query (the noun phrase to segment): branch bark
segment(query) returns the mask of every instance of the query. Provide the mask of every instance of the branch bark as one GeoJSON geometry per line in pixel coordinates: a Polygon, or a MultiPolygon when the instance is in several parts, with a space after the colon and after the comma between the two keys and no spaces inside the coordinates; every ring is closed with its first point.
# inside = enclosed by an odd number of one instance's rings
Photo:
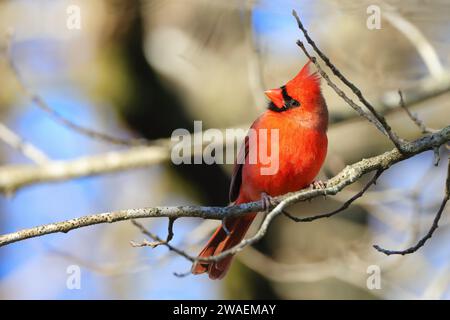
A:
{"type": "MultiPolygon", "coordinates": [[[[153,165],[170,161],[171,159],[172,142],[170,138],[151,141],[151,145],[143,146],[138,146],[119,151],[112,151],[102,154],[85,156],[71,160],[56,161],[56,160],[37,165],[31,164],[9,165],[0,166],[0,193],[8,195],[14,193],[19,189],[26,186],[37,183],[62,181],[77,178],[127,170],[152,166],[153,165]]],[[[192,139],[193,143],[189,145],[194,157],[198,151],[203,152],[203,148],[211,142],[202,140],[203,147],[198,150],[195,144],[197,140],[196,135],[203,135],[203,132],[193,133],[192,139]]],[[[226,143],[226,147],[230,146],[234,147],[235,139],[227,139],[226,143]]],[[[237,139],[243,138],[246,131],[242,129],[242,136],[236,135],[237,139]]]]}
{"type": "Polygon", "coordinates": [[[0,167],[0,192],[4,194],[9,194],[13,193],[20,188],[34,183],[58,181],[87,176],[119,171],[148,166],[167,161],[170,159],[170,148],[161,146],[151,146],[147,147],[137,147],[122,151],[116,151],[108,152],[104,154],[87,156],[72,160],[56,161],[50,161],[46,163],[38,165],[7,165],[0,167]]]}
{"type": "MultiPolygon", "coordinates": [[[[420,153],[437,148],[450,141],[450,125],[434,133],[420,138],[412,142],[406,143],[406,147],[410,152],[402,154],[397,148],[374,157],[362,160],[346,167],[338,174],[329,180],[326,188],[314,190],[303,190],[275,198],[273,203],[279,203],[266,217],[261,227],[255,236],[246,240],[228,252],[224,252],[224,256],[237,252],[247,245],[256,242],[265,234],[270,223],[277,216],[287,207],[298,202],[314,198],[321,195],[335,195],[347,186],[353,183],[366,173],[381,170],[385,170],[396,163],[400,162],[420,153]]],[[[159,207],[123,210],[90,215],[60,222],[52,223],[18,231],[0,236],[0,246],[2,246],[27,239],[60,232],[66,233],[72,230],[97,224],[110,223],[141,218],[152,218],[165,217],[170,218],[193,217],[207,219],[221,220],[225,217],[241,215],[251,212],[257,212],[262,210],[262,203],[258,201],[235,206],[223,207],[181,206],[173,207],[159,207]]],[[[222,254],[209,259],[222,259],[222,254]]]]}

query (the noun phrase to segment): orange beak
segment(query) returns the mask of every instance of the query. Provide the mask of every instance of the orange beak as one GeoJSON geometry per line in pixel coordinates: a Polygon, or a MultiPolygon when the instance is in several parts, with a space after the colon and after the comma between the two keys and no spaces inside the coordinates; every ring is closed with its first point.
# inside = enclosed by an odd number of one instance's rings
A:
{"type": "Polygon", "coordinates": [[[278,88],[276,89],[274,89],[268,90],[264,92],[267,97],[278,107],[280,108],[284,105],[284,101],[282,91],[282,89],[278,88]]]}

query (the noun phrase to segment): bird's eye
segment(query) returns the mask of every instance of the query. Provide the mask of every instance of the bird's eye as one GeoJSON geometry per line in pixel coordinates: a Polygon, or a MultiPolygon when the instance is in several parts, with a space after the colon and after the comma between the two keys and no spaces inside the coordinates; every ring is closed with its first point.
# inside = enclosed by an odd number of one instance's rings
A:
{"type": "Polygon", "coordinates": [[[290,101],[291,108],[292,107],[296,107],[300,106],[300,104],[297,100],[293,99],[290,101]]]}

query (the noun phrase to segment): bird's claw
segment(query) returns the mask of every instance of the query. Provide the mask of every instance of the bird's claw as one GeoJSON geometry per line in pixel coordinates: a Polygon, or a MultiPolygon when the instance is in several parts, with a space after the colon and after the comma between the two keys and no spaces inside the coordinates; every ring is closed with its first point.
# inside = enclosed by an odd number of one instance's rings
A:
{"type": "Polygon", "coordinates": [[[327,181],[315,180],[317,181],[313,181],[310,185],[311,189],[316,190],[322,190],[326,188],[327,186],[327,181]]]}
{"type": "Polygon", "coordinates": [[[273,205],[274,205],[273,200],[273,198],[269,195],[267,193],[263,192],[262,194],[261,192],[261,199],[262,203],[263,211],[268,212],[273,205]]]}
{"type": "MultiPolygon", "coordinates": [[[[327,185],[327,181],[316,180],[318,181],[313,181],[310,186],[312,190],[322,190],[326,189],[327,185]]],[[[326,194],[324,194],[325,199],[326,198],[326,194]]]]}

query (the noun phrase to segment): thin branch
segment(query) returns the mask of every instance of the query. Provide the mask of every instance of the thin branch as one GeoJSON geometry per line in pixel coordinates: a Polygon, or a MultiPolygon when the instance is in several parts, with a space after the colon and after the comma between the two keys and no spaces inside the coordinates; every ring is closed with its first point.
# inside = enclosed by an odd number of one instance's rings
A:
{"type": "Polygon", "coordinates": [[[0,123],[0,139],[13,148],[17,150],[25,156],[34,162],[38,164],[43,164],[48,163],[49,159],[46,154],[35,146],[30,143],[26,141],[2,123],[0,123]]]}
{"type": "MultiPolygon", "coordinates": [[[[450,72],[448,71],[439,78],[423,79],[413,86],[404,91],[405,95],[405,100],[404,98],[405,105],[409,107],[422,102],[426,100],[435,98],[450,91],[450,72]]],[[[398,108],[398,91],[388,91],[383,94],[381,100],[381,111],[386,111],[398,108]]]]}
{"type": "MultiPolygon", "coordinates": [[[[139,147],[135,147],[124,150],[107,152],[103,154],[86,156],[70,160],[58,161],[51,161],[45,164],[39,165],[19,164],[21,165],[6,165],[0,167],[0,193],[7,194],[11,194],[23,187],[36,183],[62,181],[70,179],[96,175],[144,167],[167,162],[171,160],[172,144],[174,143],[170,138],[152,141],[152,145],[139,147]]],[[[226,139],[225,145],[219,140],[213,142],[201,138],[197,139],[197,134],[200,138],[205,132],[194,132],[191,139],[187,139],[178,143],[187,143],[189,149],[194,151],[192,156],[196,156],[198,152],[203,153],[205,146],[217,145],[224,148],[234,147],[235,139],[226,139]],[[197,148],[196,141],[201,140],[201,148],[197,148]]],[[[247,131],[236,128],[229,128],[234,131],[236,139],[242,139],[247,131]]],[[[226,135],[225,130],[222,131],[226,135]]]]}
{"type": "Polygon", "coordinates": [[[176,218],[169,218],[168,229],[168,234],[166,240],[167,243],[171,241],[173,238],[174,234],[173,229],[174,223],[176,220],[176,218]]]}
{"type": "Polygon", "coordinates": [[[24,164],[14,165],[6,165],[0,167],[0,193],[10,194],[23,187],[34,183],[58,181],[81,177],[89,176],[149,166],[170,160],[170,151],[168,147],[156,146],[151,146],[147,147],[135,147],[127,150],[107,152],[103,154],[86,156],[71,160],[51,161],[43,164],[35,165],[24,164]]]}
{"type": "Polygon", "coordinates": [[[437,229],[441,217],[445,207],[450,197],[450,160],[449,158],[445,190],[445,195],[443,199],[439,209],[434,219],[431,227],[424,237],[423,237],[413,246],[404,250],[391,250],[385,249],[377,245],[372,245],[376,250],[383,253],[387,255],[404,255],[413,253],[425,245],[425,244],[432,236],[437,229]]]}
{"type": "MultiPolygon", "coordinates": [[[[399,90],[398,92],[400,99],[400,103],[399,101],[400,106],[407,114],[412,121],[420,128],[422,133],[424,134],[428,134],[436,132],[438,130],[434,129],[428,128],[421,119],[418,118],[417,114],[415,114],[411,113],[409,109],[406,106],[404,101],[403,94],[401,90],[399,90]]],[[[434,164],[437,167],[440,161],[440,154],[439,147],[435,147],[433,150],[435,159],[434,164]]]]}
{"type": "Polygon", "coordinates": [[[298,45],[307,57],[311,60],[318,70],[321,76],[327,83],[337,94],[340,97],[351,107],[358,113],[358,115],[364,118],[376,126],[378,130],[380,130],[383,134],[387,135],[387,134],[384,128],[372,115],[367,113],[340,89],[330,78],[317,61],[315,57],[310,55],[303,43],[299,40],[295,43],[298,45]]]}
{"type": "Polygon", "coordinates": [[[434,164],[436,166],[438,166],[440,161],[440,147],[435,147],[433,148],[434,158],[435,159],[434,164]]]}
{"type": "Polygon", "coordinates": [[[402,91],[400,89],[398,92],[400,99],[400,104],[399,102],[400,107],[404,110],[412,121],[420,128],[422,133],[424,134],[428,134],[436,132],[438,130],[434,129],[428,128],[421,119],[419,119],[417,114],[413,114],[405,104],[402,91]]]}
{"type": "Polygon", "coordinates": [[[42,97],[35,93],[27,86],[14,62],[11,52],[13,33],[11,30],[7,36],[6,59],[18,82],[22,93],[27,97],[39,108],[46,113],[57,122],[64,126],[90,138],[118,145],[133,146],[137,146],[148,145],[148,141],[144,139],[126,139],[117,137],[85,127],[76,123],[64,116],[49,105],[42,97]]]}
{"type": "Polygon", "coordinates": [[[133,241],[131,243],[132,246],[137,247],[149,246],[153,248],[154,248],[160,245],[166,246],[169,250],[174,252],[181,256],[182,256],[189,260],[193,262],[196,260],[192,258],[192,257],[182,250],[179,249],[171,245],[168,240],[164,240],[159,237],[148,230],[140,223],[134,220],[131,220],[132,224],[136,226],[142,233],[154,240],[154,242],[150,242],[146,240],[142,242],[138,243],[133,241]]]}
{"type": "MultiPolygon", "coordinates": [[[[153,239],[156,241],[151,243],[145,242],[140,244],[132,241],[132,245],[136,247],[146,246],[150,246],[153,248],[155,248],[160,245],[165,245],[169,243],[173,238],[174,235],[173,228],[174,223],[177,218],[171,217],[169,217],[168,229],[168,233],[166,239],[167,240],[161,241],[153,239]]],[[[135,225],[138,223],[134,220],[130,221],[135,225]]]]}
{"type": "Polygon", "coordinates": [[[390,139],[399,151],[403,152],[407,151],[403,148],[404,141],[399,138],[392,129],[386,121],[386,119],[379,113],[375,109],[365,98],[362,93],[360,89],[358,88],[351,82],[333,65],[328,57],[319,49],[315,43],[311,38],[302,23],[300,19],[295,10],[293,10],[292,14],[296,20],[299,28],[302,32],[307,41],[313,49],[324,62],[328,66],[335,76],[341,80],[358,98],[363,104],[379,122],[390,139]]]}
{"type": "Polygon", "coordinates": [[[282,213],[292,220],[296,222],[310,222],[318,219],[327,218],[331,217],[347,209],[353,202],[359,198],[364,195],[364,194],[369,188],[372,184],[376,184],[376,182],[379,177],[383,172],[383,170],[379,169],[366,185],[365,184],[364,188],[348,200],[339,208],[333,211],[327,213],[306,217],[296,217],[285,211],[282,213]]]}
{"type": "Polygon", "coordinates": [[[68,128],[78,133],[86,136],[95,140],[103,141],[109,143],[117,145],[130,146],[140,146],[147,145],[150,143],[143,138],[133,139],[128,139],[112,136],[108,134],[94,130],[78,124],[69,119],[48,105],[44,99],[38,95],[30,92],[28,95],[31,101],[42,110],[52,117],[55,121],[68,128]]]}
{"type": "MultiPolygon", "coordinates": [[[[433,134],[425,136],[413,142],[409,142],[407,146],[411,153],[403,154],[395,149],[374,157],[362,160],[346,167],[338,175],[328,180],[326,189],[304,190],[274,198],[273,202],[278,204],[266,217],[258,233],[252,238],[245,240],[231,251],[227,251],[227,254],[235,253],[247,245],[258,241],[264,234],[272,220],[281,213],[287,206],[323,195],[334,195],[357,180],[363,175],[372,171],[385,170],[394,164],[446,143],[450,140],[450,125],[433,134]]],[[[192,217],[221,220],[226,216],[240,216],[250,212],[258,212],[263,209],[262,201],[258,201],[235,206],[223,207],[204,207],[194,206],[160,207],[124,210],[90,215],[73,219],[30,228],[0,236],[0,247],[9,244],[31,238],[59,232],[67,233],[72,230],[102,223],[110,223],[141,218],[171,217],[173,218],[192,217]]]]}
{"type": "Polygon", "coordinates": [[[224,216],[221,223],[221,226],[224,231],[227,235],[230,235],[231,232],[230,231],[226,225],[227,217],[228,216],[224,216]]]}

